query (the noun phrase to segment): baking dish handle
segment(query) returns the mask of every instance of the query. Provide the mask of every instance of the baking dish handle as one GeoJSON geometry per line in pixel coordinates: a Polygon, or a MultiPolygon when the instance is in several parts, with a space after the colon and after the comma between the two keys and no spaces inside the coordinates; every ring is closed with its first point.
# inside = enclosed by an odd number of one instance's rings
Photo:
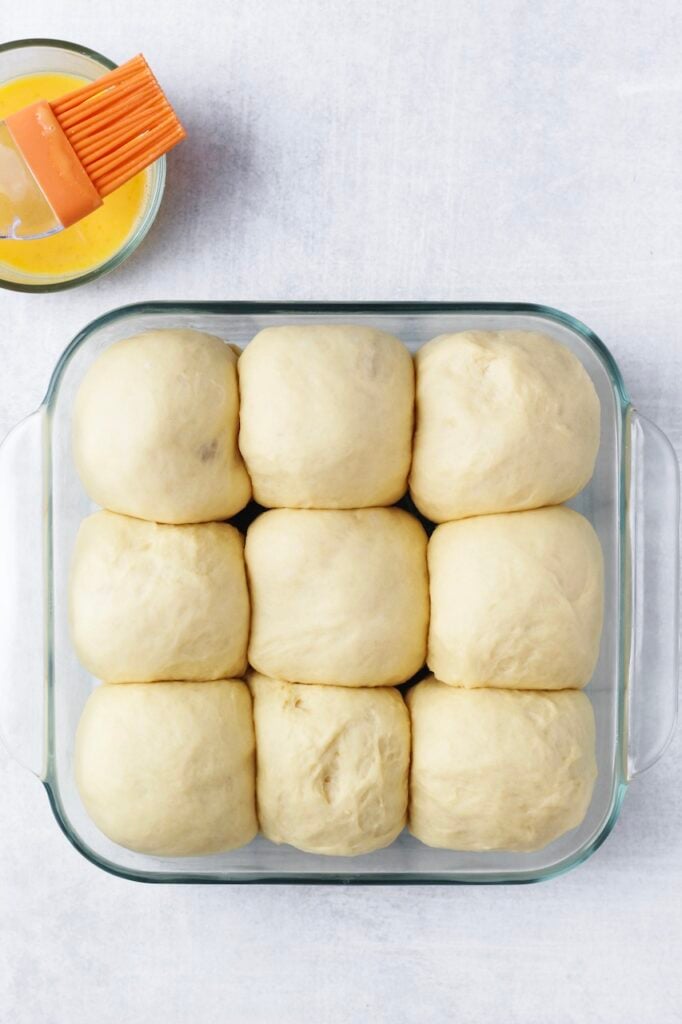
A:
{"type": "Polygon", "coordinates": [[[44,531],[46,502],[43,465],[45,412],[42,407],[11,430],[0,446],[0,737],[8,751],[19,762],[41,778],[45,776],[45,616],[44,531]]]}
{"type": "Polygon", "coordinates": [[[629,640],[626,714],[628,725],[627,775],[630,780],[655,763],[665,750],[673,734],[677,712],[679,627],[679,470],[675,452],[668,438],[651,422],[632,409],[628,413],[626,434],[628,449],[627,527],[629,535],[628,572],[630,590],[629,617],[625,633],[629,640]]]}

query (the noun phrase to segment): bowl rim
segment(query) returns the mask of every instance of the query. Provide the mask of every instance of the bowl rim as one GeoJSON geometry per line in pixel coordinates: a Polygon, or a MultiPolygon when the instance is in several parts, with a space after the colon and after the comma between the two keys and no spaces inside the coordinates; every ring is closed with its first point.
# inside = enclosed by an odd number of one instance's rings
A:
{"type": "MultiPolygon", "coordinates": [[[[70,289],[87,283],[111,272],[123,263],[141,244],[156,218],[164,192],[166,175],[166,159],[165,154],[149,167],[152,179],[145,208],[137,224],[124,243],[113,255],[95,267],[62,280],[45,282],[15,281],[6,279],[0,263],[0,287],[11,291],[27,293],[48,293],[70,289]]],[[[28,49],[46,49],[65,51],[87,57],[108,70],[114,69],[117,65],[114,61],[89,47],[66,40],[39,37],[11,40],[0,44],[0,58],[6,53],[28,49]]]]}

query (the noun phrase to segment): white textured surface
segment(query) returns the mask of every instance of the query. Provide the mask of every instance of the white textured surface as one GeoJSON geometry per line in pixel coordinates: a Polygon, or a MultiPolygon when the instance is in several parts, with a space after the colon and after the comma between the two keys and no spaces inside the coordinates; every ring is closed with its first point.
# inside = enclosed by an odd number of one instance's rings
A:
{"type": "MultiPolygon", "coordinates": [[[[76,291],[38,297],[0,293],[0,433],[38,404],[57,356],[77,329],[112,306],[148,298],[476,298],[538,301],[564,308],[587,322],[614,351],[636,403],[682,447],[682,353],[679,303],[682,267],[680,5],[671,0],[652,5],[579,0],[575,3],[491,0],[207,0],[164,4],[124,0],[105,7],[90,0],[28,0],[2,6],[3,37],[50,36],[79,40],[121,61],[142,48],[183,114],[191,139],[170,160],[167,200],[144,248],[115,275],[76,291]]],[[[663,761],[631,786],[619,824],[603,849],[568,876],[539,886],[476,888],[173,887],[136,885],[107,876],[82,859],[59,832],[39,784],[0,753],[0,1022],[11,1024],[130,1024],[143,1021],[253,1024],[468,1021],[485,1024],[673,1024],[682,1016],[682,739],[679,734],[663,761]]]]}

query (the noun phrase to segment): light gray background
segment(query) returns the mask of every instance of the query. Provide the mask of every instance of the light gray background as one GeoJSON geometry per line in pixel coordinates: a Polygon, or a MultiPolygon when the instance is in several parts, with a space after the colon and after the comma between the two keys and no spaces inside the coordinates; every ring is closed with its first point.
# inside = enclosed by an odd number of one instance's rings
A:
{"type": "MultiPolygon", "coordinates": [[[[681,5],[674,0],[656,3],[441,0],[226,0],[97,2],[93,0],[8,0],[0,6],[0,32],[4,37],[49,36],[78,40],[120,61],[143,49],[190,131],[187,143],[170,158],[167,198],[144,248],[113,276],[79,290],[45,297],[0,293],[0,433],[38,405],[57,356],[79,327],[112,306],[148,298],[507,299],[550,303],[585,320],[611,347],[638,407],[660,425],[682,451],[680,311],[682,258],[681,5]]],[[[535,887],[473,888],[154,887],[119,881],[88,865],[61,836],[39,783],[0,753],[0,1021],[15,1024],[126,1024],[130,1022],[282,1024],[382,1021],[424,1022],[669,1024],[682,1019],[682,742],[679,734],[662,762],[631,786],[619,824],[604,847],[573,874],[535,887]]]]}

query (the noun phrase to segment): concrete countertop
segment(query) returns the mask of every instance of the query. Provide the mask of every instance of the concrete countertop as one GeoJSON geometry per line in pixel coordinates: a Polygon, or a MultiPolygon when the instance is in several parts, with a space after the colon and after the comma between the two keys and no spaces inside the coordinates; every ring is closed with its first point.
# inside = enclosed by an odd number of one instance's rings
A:
{"type": "MultiPolygon", "coordinates": [[[[186,122],[190,139],[169,159],[168,194],[145,246],[115,274],[78,290],[43,296],[0,292],[0,434],[38,405],[59,353],[82,325],[115,305],[147,299],[475,299],[536,301],[562,308],[588,323],[612,350],[638,408],[662,427],[682,453],[682,352],[679,303],[682,268],[680,5],[670,0],[648,7],[620,3],[440,0],[211,0],[158,4],[26,1],[2,11],[3,38],[47,36],[77,40],[120,61],[143,50],[186,122]]],[[[136,885],[109,876],[82,859],[60,833],[40,784],[0,751],[0,1021],[4,1024],[125,1024],[131,1022],[268,1024],[459,1021],[486,1024],[672,1024],[682,1017],[682,742],[679,733],[663,759],[630,787],[619,823],[603,848],[570,875],[535,887],[185,887],[136,885]]]]}

